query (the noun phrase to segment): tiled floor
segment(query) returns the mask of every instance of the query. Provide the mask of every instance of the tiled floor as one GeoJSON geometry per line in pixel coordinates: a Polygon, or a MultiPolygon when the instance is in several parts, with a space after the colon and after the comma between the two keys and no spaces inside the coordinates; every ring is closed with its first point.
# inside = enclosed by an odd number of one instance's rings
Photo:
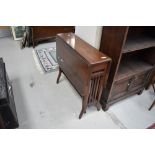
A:
{"type": "MultiPolygon", "coordinates": [[[[41,74],[38,70],[35,64],[32,54],[32,48],[26,48],[21,50],[19,46],[19,42],[12,40],[12,38],[0,38],[0,57],[4,57],[3,58],[6,64],[7,71],[12,82],[13,86],[15,100],[17,112],[19,120],[20,128],[98,128],[102,129],[129,128],[145,128],[149,126],[155,122],[155,108],[150,111],[147,110],[151,104],[155,97],[151,88],[149,91],[144,91],[142,95],[136,95],[127,99],[117,103],[110,107],[107,112],[100,111],[96,111],[96,108],[92,107],[88,108],[87,113],[81,120],[77,119],[81,108],[81,99],[77,93],[66,79],[66,78],[62,76],[60,84],[56,85],[56,80],[58,72],[54,72],[46,74],[41,74]],[[33,82],[34,86],[30,87],[33,82]]],[[[37,46],[37,48],[48,47],[55,46],[55,43],[49,43],[37,46]]]]}

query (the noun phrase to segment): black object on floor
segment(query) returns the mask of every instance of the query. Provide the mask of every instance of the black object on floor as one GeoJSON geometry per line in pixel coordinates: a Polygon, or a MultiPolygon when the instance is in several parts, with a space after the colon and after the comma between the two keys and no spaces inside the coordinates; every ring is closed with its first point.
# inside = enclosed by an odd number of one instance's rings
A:
{"type": "Polygon", "coordinates": [[[5,67],[5,63],[4,63],[2,58],[0,58],[0,129],[10,129],[17,128],[19,126],[18,121],[15,105],[13,94],[13,92],[12,87],[7,75],[5,67]]]}
{"type": "MultiPolygon", "coordinates": [[[[153,88],[155,94],[155,73],[154,71],[154,75],[151,81],[151,84],[153,88]]],[[[152,104],[149,108],[149,112],[155,105],[155,99],[152,104]]]]}

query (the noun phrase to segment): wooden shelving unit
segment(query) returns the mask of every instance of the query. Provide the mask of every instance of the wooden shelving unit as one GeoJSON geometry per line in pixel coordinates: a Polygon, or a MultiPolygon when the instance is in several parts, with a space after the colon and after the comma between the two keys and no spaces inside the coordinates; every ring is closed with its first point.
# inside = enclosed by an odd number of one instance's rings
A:
{"type": "Polygon", "coordinates": [[[146,35],[142,35],[140,36],[131,38],[127,39],[127,40],[123,48],[122,52],[124,53],[131,52],[139,50],[146,49],[151,47],[155,47],[155,39],[154,37],[144,36],[146,35]]]}
{"type": "Polygon", "coordinates": [[[143,72],[146,72],[154,68],[153,67],[153,66],[148,63],[147,62],[142,60],[135,57],[132,57],[128,58],[124,58],[121,63],[120,62],[119,68],[116,75],[115,80],[115,81],[119,81],[127,77],[131,77],[135,75],[139,74],[143,72]]]}
{"type": "Polygon", "coordinates": [[[106,54],[112,58],[111,68],[108,80],[107,85],[103,92],[101,100],[102,106],[104,110],[107,110],[109,106],[118,101],[128,97],[135,94],[141,94],[146,87],[150,80],[151,75],[155,65],[155,27],[146,27],[148,26],[140,27],[135,27],[112,26],[108,27],[103,27],[100,47],[100,51],[106,54]]]}

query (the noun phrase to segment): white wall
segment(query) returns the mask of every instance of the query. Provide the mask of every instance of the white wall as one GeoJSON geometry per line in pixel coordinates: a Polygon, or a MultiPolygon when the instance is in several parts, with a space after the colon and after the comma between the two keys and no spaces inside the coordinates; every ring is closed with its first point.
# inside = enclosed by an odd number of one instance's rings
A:
{"type": "Polygon", "coordinates": [[[90,44],[94,47],[98,49],[99,49],[101,37],[102,31],[102,26],[76,26],[75,29],[75,34],[77,35],[84,40],[90,44]]]}

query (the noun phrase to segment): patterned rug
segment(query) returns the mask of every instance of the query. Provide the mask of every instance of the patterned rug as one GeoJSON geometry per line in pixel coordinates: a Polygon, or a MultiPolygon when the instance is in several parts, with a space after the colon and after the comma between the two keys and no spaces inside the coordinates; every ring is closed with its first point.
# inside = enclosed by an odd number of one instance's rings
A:
{"type": "Polygon", "coordinates": [[[40,73],[48,73],[54,71],[58,69],[58,65],[56,57],[56,48],[54,47],[49,48],[37,49],[33,50],[33,56],[38,69],[42,72],[40,73]]]}

